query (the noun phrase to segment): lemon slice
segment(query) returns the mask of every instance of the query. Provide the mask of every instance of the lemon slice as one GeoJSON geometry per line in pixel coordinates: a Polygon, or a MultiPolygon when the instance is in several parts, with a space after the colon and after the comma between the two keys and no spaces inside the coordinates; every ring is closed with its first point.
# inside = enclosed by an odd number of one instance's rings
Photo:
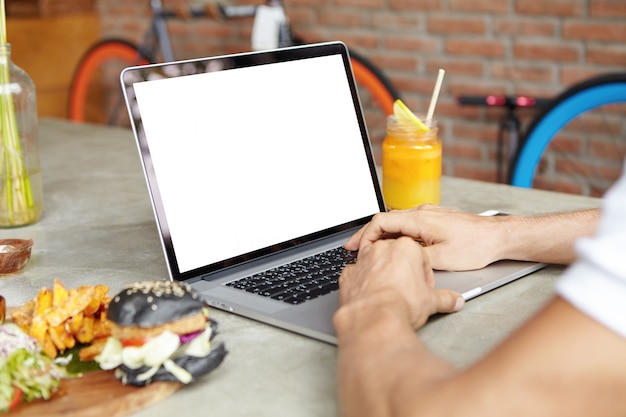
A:
{"type": "Polygon", "coordinates": [[[428,132],[429,129],[399,98],[394,102],[393,109],[394,115],[401,124],[406,123],[406,124],[415,125],[423,132],[428,132]]]}

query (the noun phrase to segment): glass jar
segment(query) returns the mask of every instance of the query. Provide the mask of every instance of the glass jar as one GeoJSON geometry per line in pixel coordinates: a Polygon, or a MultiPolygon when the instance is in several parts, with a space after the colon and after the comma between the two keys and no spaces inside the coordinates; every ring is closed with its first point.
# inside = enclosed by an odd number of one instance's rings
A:
{"type": "Polygon", "coordinates": [[[399,123],[395,116],[389,115],[387,121],[387,133],[382,145],[382,183],[384,199],[388,210],[403,209],[408,209],[425,203],[436,204],[440,202],[440,188],[442,165],[442,151],[441,142],[438,136],[438,130],[436,120],[431,121],[430,131],[425,132],[419,129],[417,125],[408,125],[404,123],[399,123]]]}
{"type": "Polygon", "coordinates": [[[26,72],[13,63],[10,56],[11,50],[9,44],[0,44],[0,227],[12,227],[26,225],[37,221],[41,217],[43,195],[38,143],[38,124],[35,87],[33,82],[26,72]]]}

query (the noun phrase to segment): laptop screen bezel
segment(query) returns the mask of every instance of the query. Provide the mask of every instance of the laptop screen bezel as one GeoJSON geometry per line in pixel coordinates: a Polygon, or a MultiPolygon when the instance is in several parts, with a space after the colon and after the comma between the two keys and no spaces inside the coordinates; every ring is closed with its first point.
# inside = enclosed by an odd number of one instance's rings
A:
{"type": "Polygon", "coordinates": [[[140,111],[135,98],[134,83],[148,80],[158,76],[166,78],[201,73],[205,71],[219,71],[331,55],[341,55],[361,135],[378,204],[379,211],[384,211],[385,207],[377,175],[376,168],[356,84],[352,70],[347,46],[340,42],[327,43],[286,48],[269,51],[245,53],[198,59],[130,67],[121,72],[120,79],[137,144],[163,249],[171,279],[178,280],[187,280],[221,271],[230,267],[254,260],[329,236],[335,235],[366,224],[374,214],[301,237],[282,242],[257,250],[184,272],[180,271],[172,239],[151,160],[150,151],[142,124],[140,111]]]}

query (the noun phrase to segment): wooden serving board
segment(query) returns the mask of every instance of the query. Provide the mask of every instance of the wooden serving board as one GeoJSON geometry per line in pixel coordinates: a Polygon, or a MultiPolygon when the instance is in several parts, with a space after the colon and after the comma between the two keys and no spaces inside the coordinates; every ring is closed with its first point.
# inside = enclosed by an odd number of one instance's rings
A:
{"type": "Polygon", "coordinates": [[[85,374],[81,377],[61,381],[61,390],[50,400],[20,405],[16,410],[10,412],[8,416],[39,417],[45,416],[50,417],[119,417],[124,416],[156,403],[168,397],[181,388],[184,384],[172,382],[156,382],[143,387],[137,387],[123,384],[114,377],[113,371],[94,371],[85,374]]]}
{"type": "MultiPolygon", "coordinates": [[[[182,383],[172,382],[155,382],[143,387],[125,385],[115,378],[114,371],[93,371],[84,374],[80,377],[62,380],[59,391],[49,400],[22,404],[16,409],[10,412],[7,416],[24,417],[122,417],[158,402],[170,396],[184,385],[182,383]]],[[[18,307],[8,307],[6,312],[7,320],[18,307]]]]}

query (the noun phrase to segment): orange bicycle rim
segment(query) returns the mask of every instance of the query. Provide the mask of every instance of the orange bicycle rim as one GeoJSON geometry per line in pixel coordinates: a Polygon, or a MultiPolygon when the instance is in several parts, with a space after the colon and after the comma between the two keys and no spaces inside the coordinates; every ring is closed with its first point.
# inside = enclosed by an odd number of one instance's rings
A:
{"type": "Polygon", "coordinates": [[[368,89],[385,114],[389,115],[393,113],[393,104],[395,100],[388,90],[372,72],[368,68],[358,61],[352,58],[351,60],[353,71],[356,81],[368,89]]]}
{"type": "Polygon", "coordinates": [[[87,52],[81,61],[75,73],[72,86],[70,93],[69,110],[69,119],[73,121],[80,122],[85,121],[85,103],[91,79],[102,63],[113,59],[126,61],[131,65],[135,64],[140,65],[146,64],[149,62],[140,56],[137,49],[130,45],[120,42],[114,41],[106,42],[106,41],[95,46],[87,52]]]}

